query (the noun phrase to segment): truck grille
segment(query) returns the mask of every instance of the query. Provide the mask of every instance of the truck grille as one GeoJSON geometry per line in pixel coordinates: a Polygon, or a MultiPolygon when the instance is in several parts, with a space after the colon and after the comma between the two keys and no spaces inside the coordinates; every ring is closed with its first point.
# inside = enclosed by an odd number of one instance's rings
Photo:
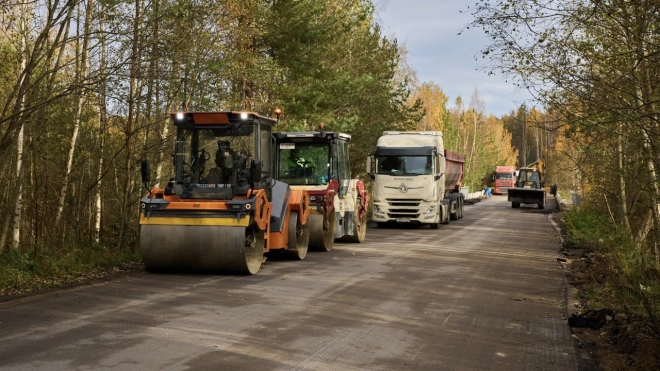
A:
{"type": "Polygon", "coordinates": [[[389,206],[396,207],[419,207],[420,202],[422,202],[420,200],[400,199],[389,199],[388,202],[389,206]]]}
{"type": "Polygon", "coordinates": [[[389,218],[409,218],[414,219],[419,218],[420,214],[419,206],[421,201],[420,200],[400,199],[392,199],[387,201],[390,207],[388,215],[389,218]]]}

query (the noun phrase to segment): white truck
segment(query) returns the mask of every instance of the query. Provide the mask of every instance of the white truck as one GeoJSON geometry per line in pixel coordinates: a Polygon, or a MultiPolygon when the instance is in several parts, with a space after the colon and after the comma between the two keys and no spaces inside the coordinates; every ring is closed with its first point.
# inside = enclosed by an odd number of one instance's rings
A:
{"type": "Polygon", "coordinates": [[[444,149],[442,131],[419,131],[411,132],[385,131],[382,136],[378,139],[375,154],[367,159],[367,172],[374,181],[372,197],[373,201],[372,219],[380,228],[395,223],[417,224],[422,225],[427,224],[433,229],[437,229],[440,223],[449,224],[450,220],[456,220],[463,217],[464,197],[460,190],[464,175],[465,156],[444,149]]]}

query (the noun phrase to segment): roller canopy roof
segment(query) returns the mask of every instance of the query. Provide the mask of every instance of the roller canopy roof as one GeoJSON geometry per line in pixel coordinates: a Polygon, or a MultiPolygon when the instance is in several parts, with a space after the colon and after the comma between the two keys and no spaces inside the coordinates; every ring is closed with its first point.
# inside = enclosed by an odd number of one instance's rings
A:
{"type": "Polygon", "coordinates": [[[172,112],[170,115],[176,126],[191,126],[206,125],[213,127],[227,125],[236,125],[246,123],[252,123],[257,122],[262,125],[273,126],[279,121],[275,119],[259,115],[253,112],[245,112],[229,111],[227,112],[172,112]]]}
{"type": "Polygon", "coordinates": [[[288,139],[292,141],[309,141],[311,137],[313,139],[330,140],[337,139],[348,142],[351,140],[351,135],[349,134],[337,132],[321,132],[315,131],[317,132],[308,131],[310,132],[277,132],[272,134],[279,140],[288,139]]]}

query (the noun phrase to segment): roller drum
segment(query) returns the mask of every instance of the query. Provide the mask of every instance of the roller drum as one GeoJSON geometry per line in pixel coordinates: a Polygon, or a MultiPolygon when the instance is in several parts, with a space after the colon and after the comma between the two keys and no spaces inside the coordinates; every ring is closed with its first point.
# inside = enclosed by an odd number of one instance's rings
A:
{"type": "Polygon", "coordinates": [[[334,244],[335,224],[335,212],[333,211],[327,216],[327,220],[322,214],[312,214],[309,216],[310,234],[309,249],[313,251],[328,251],[332,250],[334,244]],[[324,224],[324,219],[326,220],[325,225],[324,224]]]}
{"type": "Polygon", "coordinates": [[[299,224],[299,215],[297,211],[292,211],[289,216],[288,233],[288,242],[289,242],[287,251],[292,258],[302,260],[304,259],[307,253],[309,245],[310,235],[309,221],[303,225],[299,224]]]}
{"type": "Polygon", "coordinates": [[[244,274],[256,274],[259,270],[263,261],[264,235],[263,231],[254,233],[244,227],[216,226],[162,225],[141,225],[140,242],[142,256],[146,269],[153,271],[193,271],[244,274]]]}

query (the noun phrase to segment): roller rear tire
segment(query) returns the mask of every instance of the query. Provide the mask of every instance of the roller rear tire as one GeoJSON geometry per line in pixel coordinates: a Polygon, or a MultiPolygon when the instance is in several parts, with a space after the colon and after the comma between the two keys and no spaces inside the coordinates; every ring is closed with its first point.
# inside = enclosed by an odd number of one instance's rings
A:
{"type": "Polygon", "coordinates": [[[358,211],[361,205],[361,199],[358,197],[357,202],[356,209],[353,215],[354,221],[353,235],[346,235],[339,240],[346,242],[359,243],[363,243],[366,237],[367,221],[367,215],[366,211],[360,218],[358,211]]]}

